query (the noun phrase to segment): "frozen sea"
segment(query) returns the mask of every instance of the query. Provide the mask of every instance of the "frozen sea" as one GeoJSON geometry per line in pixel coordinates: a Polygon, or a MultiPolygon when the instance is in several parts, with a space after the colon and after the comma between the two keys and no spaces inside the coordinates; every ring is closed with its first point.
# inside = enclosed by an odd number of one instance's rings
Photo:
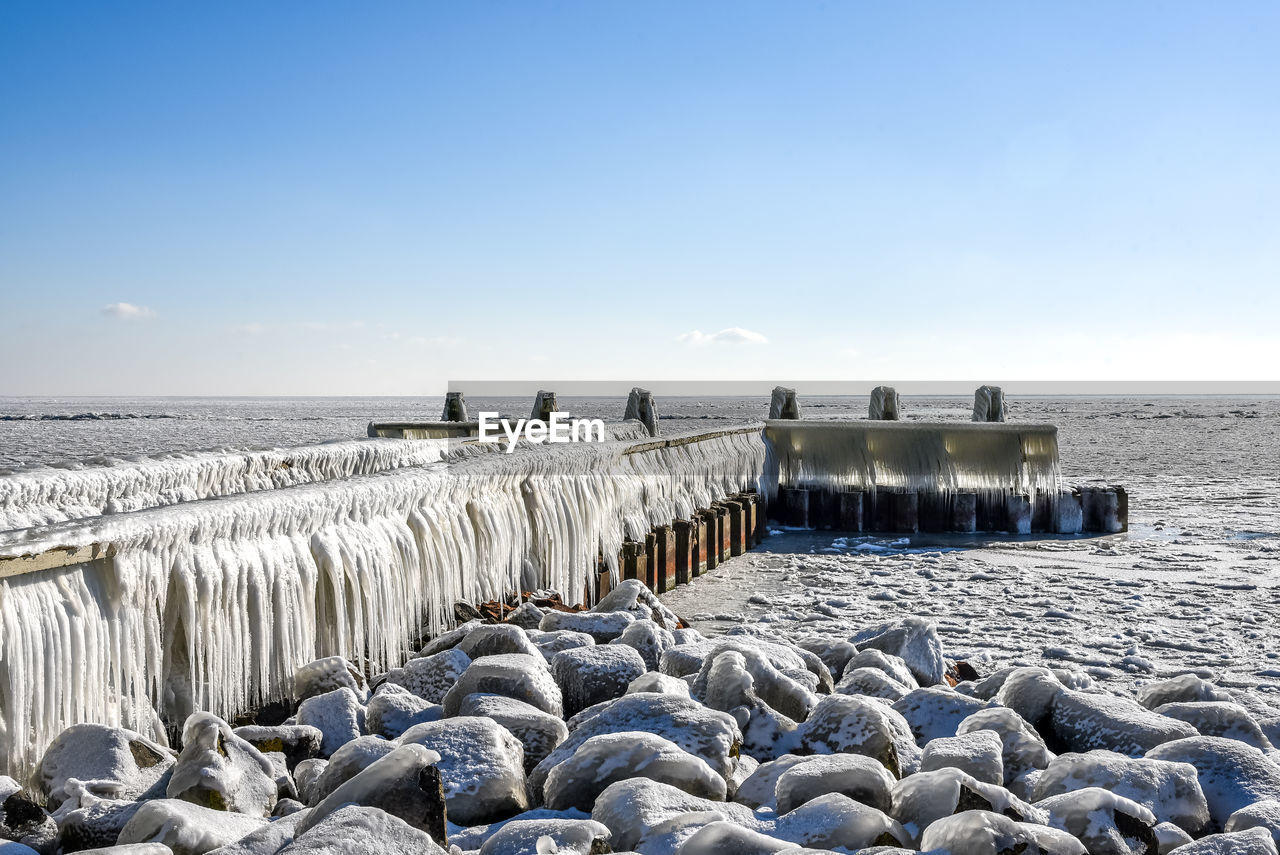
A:
{"type": "MultiPolygon", "coordinates": [[[[952,656],[995,665],[1027,662],[1083,668],[1101,682],[1132,683],[1197,668],[1229,685],[1280,692],[1280,417],[1280,397],[1191,397],[1011,397],[1009,420],[1057,424],[1065,483],[1109,482],[1125,485],[1130,495],[1130,532],[1116,536],[1067,538],[843,538],[830,533],[776,532],[760,550],[668,596],[669,603],[705,629],[724,631],[749,623],[791,638],[840,625],[863,627],[909,613],[936,619],[952,656]]],[[[11,475],[47,467],[93,468],[141,458],[183,456],[196,450],[277,448],[364,438],[369,420],[436,419],[442,406],[440,398],[0,398],[0,473],[11,475]]],[[[657,400],[667,431],[695,430],[761,419],[768,408],[765,398],[670,398],[657,400]]],[[[944,397],[906,397],[904,418],[968,420],[970,400],[944,397]]],[[[856,418],[865,415],[866,397],[802,398],[806,418],[856,418]]],[[[577,415],[618,420],[624,407],[622,398],[561,398],[561,407],[577,415]]],[[[524,399],[470,399],[470,407],[524,415],[531,403],[524,399]]]]}

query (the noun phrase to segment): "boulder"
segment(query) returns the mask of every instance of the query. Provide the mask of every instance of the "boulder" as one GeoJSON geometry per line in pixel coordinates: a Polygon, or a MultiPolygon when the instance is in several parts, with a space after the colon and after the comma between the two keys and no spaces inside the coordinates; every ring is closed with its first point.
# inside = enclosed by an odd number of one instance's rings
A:
{"type": "Polygon", "coordinates": [[[456,716],[465,697],[471,694],[494,694],[518,699],[554,716],[563,716],[563,706],[561,693],[543,657],[525,654],[503,654],[475,659],[444,697],[442,703],[446,717],[456,716]]]}
{"type": "Polygon", "coordinates": [[[1051,726],[1051,714],[1056,698],[1067,689],[1048,668],[1037,667],[1021,667],[1010,670],[1000,681],[1000,687],[995,696],[997,703],[1014,711],[1032,727],[1042,738],[1046,737],[1046,728],[1051,726]]]}
{"type": "Polygon", "coordinates": [[[1240,809],[1231,814],[1224,826],[1224,832],[1234,832],[1257,828],[1263,828],[1269,831],[1276,843],[1280,845],[1280,800],[1269,799],[1256,802],[1249,806],[1240,809]]]}
{"type": "Polygon", "coordinates": [[[926,620],[911,616],[857,633],[849,639],[860,651],[870,648],[898,657],[904,661],[914,677],[923,687],[944,683],[947,667],[936,625],[926,620]]]}
{"type": "Polygon", "coordinates": [[[654,734],[641,732],[603,733],[587,739],[567,758],[550,769],[543,787],[544,800],[549,809],[560,810],[572,807],[582,810],[591,810],[598,795],[612,783],[637,777],[643,777],[680,788],[695,796],[723,802],[727,792],[725,779],[701,759],[685,751],[670,741],[654,734]]]}
{"type": "Polygon", "coordinates": [[[1257,749],[1238,741],[1215,737],[1198,736],[1169,742],[1157,746],[1147,753],[1147,758],[1190,764],[1196,768],[1201,789],[1206,799],[1213,828],[1222,828],[1234,812],[1266,799],[1280,799],[1280,767],[1257,749]]]}
{"type": "Polygon", "coordinates": [[[613,835],[612,844],[615,851],[622,852],[635,849],[641,841],[674,817],[693,812],[705,813],[713,812],[720,818],[726,818],[740,825],[757,830],[768,828],[767,824],[761,823],[750,809],[734,803],[723,803],[696,796],[674,786],[645,778],[630,778],[610,785],[597,798],[591,814],[593,819],[607,826],[613,835]]]}
{"type": "Polygon", "coordinates": [[[798,732],[803,752],[820,754],[853,753],[871,757],[879,761],[897,778],[918,770],[921,753],[914,740],[909,725],[900,713],[876,701],[855,696],[831,695],[820,700],[798,732]]]}
{"type": "Polygon", "coordinates": [[[965,718],[957,727],[957,736],[984,731],[994,732],[1001,740],[1001,762],[1005,785],[1033,770],[1044,769],[1054,757],[1038,734],[1024,719],[1011,709],[1000,707],[990,707],[978,711],[965,718]]]}
{"type": "Polygon", "coordinates": [[[564,630],[549,632],[544,632],[533,630],[529,636],[543,657],[548,663],[557,654],[565,650],[594,645],[596,640],[586,633],[564,630]]]}
{"type": "Polygon", "coordinates": [[[381,685],[373,695],[366,709],[366,729],[372,734],[381,736],[387,739],[397,739],[404,731],[417,724],[443,719],[443,706],[431,703],[398,684],[388,682],[381,685]]]}
{"type": "Polygon", "coordinates": [[[917,742],[922,747],[934,738],[955,736],[960,723],[972,714],[988,707],[988,703],[959,693],[950,688],[928,687],[914,690],[893,703],[893,708],[906,719],[917,742]]]}
{"type": "Polygon", "coordinates": [[[661,627],[652,620],[638,620],[628,626],[619,637],[610,642],[611,645],[625,645],[634,649],[640,654],[648,671],[656,671],[659,666],[661,655],[664,651],[675,645],[674,637],[670,631],[661,627]]]}
{"type": "Polygon", "coordinates": [[[924,748],[920,771],[930,771],[949,767],[960,769],[981,782],[1002,786],[1005,780],[1002,757],[1003,744],[999,735],[991,730],[978,730],[970,733],[953,737],[939,737],[928,742],[924,748]]]}
{"type": "Polygon", "coordinates": [[[1060,830],[1017,821],[993,812],[975,809],[955,814],[938,820],[924,830],[920,845],[922,850],[936,851],[935,855],[1018,855],[1022,853],[1036,853],[1040,855],[1090,855],[1084,845],[1068,833],[1060,830]]]}
{"type": "Polygon", "coordinates": [[[1046,741],[1052,737],[1062,749],[1079,753],[1097,749],[1107,749],[1137,757],[1163,743],[1198,735],[1194,727],[1183,722],[1151,712],[1133,701],[1109,695],[1091,694],[1073,690],[1063,690],[1054,699],[1050,715],[1051,726],[1046,741]]]}
{"type": "Polygon", "coordinates": [[[1191,724],[1202,735],[1234,739],[1264,751],[1270,751],[1273,746],[1253,716],[1241,705],[1226,701],[1188,701],[1163,704],[1155,709],[1156,713],[1191,724]]]}
{"type": "Polygon", "coordinates": [[[91,792],[103,798],[127,800],[160,797],[164,792],[176,755],[166,747],[130,730],[98,724],[76,724],[63,730],[50,744],[37,767],[33,780],[50,809],[56,809],[66,796],[65,786],[68,779],[75,778],[84,782],[91,792]]]}
{"type": "Polygon", "coordinates": [[[318,757],[323,743],[323,733],[317,728],[306,725],[282,725],[272,726],[250,725],[233,729],[236,736],[244,740],[262,753],[279,752],[285,756],[288,769],[292,771],[304,760],[318,757]]]}
{"type": "Polygon", "coordinates": [[[577,648],[558,653],[551,661],[551,670],[563,700],[564,714],[569,717],[592,705],[624,695],[631,681],[646,673],[645,663],[639,652],[629,646],[608,644],[577,648]]]}
{"type": "Polygon", "coordinates": [[[219,847],[232,843],[267,824],[265,819],[234,812],[216,810],[178,799],[157,799],[144,802],[120,832],[118,844],[145,843],[160,843],[169,847],[175,855],[201,855],[219,847]]]}
{"type": "Polygon", "coordinates": [[[559,855],[595,855],[610,851],[609,842],[612,835],[606,826],[592,820],[554,819],[517,819],[505,824],[485,841],[479,851],[480,855],[542,855],[547,852],[553,852],[559,855]],[[555,848],[546,848],[547,841],[555,848]]]}
{"type": "Polygon", "coordinates": [[[531,601],[525,601],[506,617],[505,622],[525,630],[537,629],[546,612],[531,601]]]}
{"type": "Polygon", "coordinates": [[[444,850],[425,832],[379,809],[357,805],[346,805],[327,816],[320,822],[279,851],[279,855],[331,855],[336,852],[345,855],[445,855],[444,850]]]}
{"type": "Polygon", "coordinates": [[[776,788],[778,779],[787,771],[801,764],[813,761],[817,757],[786,754],[774,760],[759,764],[755,770],[738,785],[733,800],[752,808],[767,807],[776,810],[776,788]]]}
{"type": "Polygon", "coordinates": [[[1068,832],[1084,844],[1090,855],[1155,855],[1158,851],[1158,841],[1155,833],[1156,817],[1151,811],[1135,802],[1101,788],[1090,787],[1051,797],[1037,802],[1035,806],[1049,812],[1049,825],[1068,832]]]}
{"type": "Polygon", "coordinates": [[[679,847],[678,855],[769,855],[796,848],[793,843],[752,830],[730,822],[718,819],[713,815],[695,818],[696,825],[691,827],[692,831],[679,847]]]}
{"type": "Polygon", "coordinates": [[[594,613],[627,613],[637,620],[651,620],[660,627],[669,630],[676,630],[680,622],[679,618],[660,601],[658,597],[638,579],[622,580],[590,610],[594,613]]]}
{"type": "Polygon", "coordinates": [[[183,749],[178,758],[165,793],[171,799],[179,799],[216,810],[236,812],[258,817],[269,816],[278,798],[275,770],[271,761],[247,741],[235,735],[228,723],[210,713],[198,712],[187,718],[183,730],[183,749]]]}
{"type": "Polygon", "coordinates": [[[377,760],[389,754],[395,747],[395,743],[377,736],[362,736],[342,746],[329,760],[310,787],[304,787],[304,776],[301,763],[297,771],[296,778],[300,793],[308,804],[313,804],[326,797],[344,782],[352,778],[377,760]]]}
{"type": "Polygon", "coordinates": [[[323,733],[320,753],[320,757],[329,757],[343,745],[361,735],[364,731],[366,711],[355,692],[350,687],[343,687],[324,693],[310,696],[300,704],[296,716],[296,723],[314,727],[323,733]]]}
{"type": "Polygon", "coordinates": [[[1255,828],[1249,830],[1211,835],[1178,848],[1177,855],[1277,855],[1277,845],[1265,829],[1255,828]]]}
{"type": "Polygon", "coordinates": [[[473,660],[487,656],[506,654],[538,655],[538,650],[522,628],[511,624],[495,624],[478,626],[465,636],[454,649],[465,654],[473,660]]]}
{"type": "Polygon", "coordinates": [[[833,792],[807,801],[778,819],[775,834],[780,838],[805,847],[824,848],[843,847],[846,851],[876,846],[906,846],[911,838],[900,824],[880,810],[861,801],[840,793],[833,792]]]}
{"type": "Polygon", "coordinates": [[[628,612],[566,612],[552,611],[545,615],[539,627],[543,632],[553,632],[566,630],[585,633],[591,636],[597,644],[606,644],[619,637],[636,618],[628,612]]]}
{"type": "Polygon", "coordinates": [[[1166,704],[1175,703],[1210,701],[1232,701],[1230,694],[1195,674],[1185,674],[1174,678],[1150,683],[1140,689],[1137,698],[1142,707],[1153,710],[1166,704]]]}
{"type": "Polygon", "coordinates": [[[386,683],[399,685],[428,703],[439,704],[447,693],[471,664],[471,657],[457,648],[448,648],[432,655],[410,659],[401,668],[393,669],[386,675],[386,683]]]}
{"type": "Polygon", "coordinates": [[[690,687],[687,681],[654,671],[636,677],[627,687],[627,694],[647,693],[668,694],[686,698],[690,697],[690,687]]]}
{"type": "Polygon", "coordinates": [[[901,657],[887,653],[873,647],[858,651],[847,660],[843,670],[846,674],[852,670],[862,668],[873,668],[880,671],[903,687],[908,691],[919,688],[919,683],[907,664],[901,657]]]}
{"type": "Polygon", "coordinates": [[[902,779],[894,785],[890,814],[903,825],[912,843],[918,843],[926,828],[943,818],[968,811],[987,811],[1022,822],[1044,824],[1049,814],[1025,802],[1002,787],[981,782],[961,770],[950,767],[928,772],[921,772],[902,779]]]}
{"type": "Polygon", "coordinates": [[[846,668],[835,689],[837,693],[882,698],[895,702],[907,694],[908,689],[880,669],[871,667],[846,668]]]}
{"type": "Polygon", "coordinates": [[[441,775],[449,820],[467,826],[505,818],[529,808],[523,761],[523,749],[519,740],[493,720],[480,717],[460,716],[439,721],[415,725],[398,740],[403,745],[419,744],[438,753],[440,758],[436,765],[441,775]]]}
{"type": "MultiPolygon", "coordinates": [[[[63,852],[75,852],[90,848],[111,846],[117,843],[120,832],[142,804],[141,802],[103,799],[92,794],[84,783],[72,778],[66,785],[67,796],[54,816],[57,826],[57,842],[63,852]]],[[[0,841],[7,835],[0,828],[0,841]]]]}
{"type": "Polygon", "coordinates": [[[523,748],[524,768],[527,774],[569,736],[564,722],[559,718],[521,701],[496,695],[474,694],[465,698],[460,711],[461,716],[479,716],[492,719],[507,730],[521,742],[523,748]]]}
{"type": "Polygon", "coordinates": [[[872,758],[856,754],[835,754],[815,757],[786,770],[777,778],[775,793],[777,813],[785,814],[814,799],[832,793],[838,793],[880,811],[888,812],[892,803],[892,792],[895,780],[880,762],[872,758]]]}
{"type": "Polygon", "coordinates": [[[361,703],[367,699],[369,692],[369,686],[362,672],[346,659],[339,656],[332,656],[313,661],[300,667],[295,671],[294,684],[294,700],[300,701],[345,687],[351,689],[361,703]]]}
{"type": "Polygon", "coordinates": [[[432,836],[437,842],[444,843],[446,839],[445,804],[441,774],[436,765],[440,759],[439,754],[420,745],[408,744],[401,746],[373,763],[338,787],[315,806],[297,826],[296,835],[301,836],[349,803],[379,809],[432,836]]]}

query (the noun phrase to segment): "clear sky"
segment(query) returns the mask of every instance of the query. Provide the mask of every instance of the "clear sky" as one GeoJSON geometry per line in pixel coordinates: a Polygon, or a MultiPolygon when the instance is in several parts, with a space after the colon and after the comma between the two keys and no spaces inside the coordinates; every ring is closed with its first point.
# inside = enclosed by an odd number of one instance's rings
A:
{"type": "Polygon", "coordinates": [[[1273,2],[587,2],[167,3],[5,0],[0,18],[0,394],[414,394],[442,392],[450,378],[714,379],[763,377],[907,380],[1278,379],[1280,360],[1280,4],[1273,2]]]}

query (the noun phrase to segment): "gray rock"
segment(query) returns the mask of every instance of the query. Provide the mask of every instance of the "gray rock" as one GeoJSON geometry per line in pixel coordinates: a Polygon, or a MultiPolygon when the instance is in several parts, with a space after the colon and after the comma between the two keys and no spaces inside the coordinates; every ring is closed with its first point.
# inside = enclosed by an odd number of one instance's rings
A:
{"type": "Polygon", "coordinates": [[[235,734],[263,753],[280,752],[284,754],[288,768],[292,771],[303,760],[319,757],[324,735],[318,728],[306,725],[287,725],[269,726],[251,725],[233,729],[235,734]]]}
{"type": "Polygon", "coordinates": [[[48,747],[35,772],[34,781],[50,809],[56,809],[65,797],[65,783],[71,777],[88,783],[89,791],[103,798],[133,800],[141,797],[156,798],[162,794],[177,756],[166,747],[129,730],[97,724],[77,724],[63,730],[48,747]]]}
{"type": "Polygon", "coordinates": [[[372,734],[394,739],[416,724],[438,720],[443,717],[443,707],[439,704],[430,703],[396,683],[383,683],[370,700],[366,710],[366,729],[372,734]]]}
{"type": "Polygon", "coordinates": [[[481,657],[504,654],[520,654],[537,655],[538,651],[520,626],[509,624],[481,625],[466,635],[454,649],[461,651],[473,660],[481,657]]]}
{"type": "Polygon", "coordinates": [[[1045,734],[1047,742],[1051,735],[1062,749],[1077,752],[1106,749],[1136,757],[1163,743],[1198,735],[1194,727],[1183,722],[1153,713],[1133,701],[1108,695],[1089,694],[1065,689],[1054,698],[1050,716],[1051,727],[1050,734],[1045,734]]]}
{"type": "Polygon", "coordinates": [[[296,716],[297,723],[317,728],[323,734],[320,757],[329,757],[343,745],[360,736],[364,731],[366,711],[355,692],[347,686],[309,697],[300,704],[296,716]]]}
{"type": "Polygon", "coordinates": [[[597,644],[606,644],[619,637],[636,618],[630,612],[566,612],[552,611],[545,615],[539,627],[542,631],[549,632],[566,630],[590,634],[597,644]]]}
{"type": "Polygon", "coordinates": [[[516,654],[503,654],[474,660],[442,700],[446,717],[457,715],[463,700],[469,694],[494,694],[515,698],[553,715],[563,716],[562,696],[546,662],[540,655],[516,654]]]}
{"type": "Polygon", "coordinates": [[[471,657],[458,648],[448,648],[432,655],[409,660],[403,667],[391,670],[387,675],[386,682],[401,686],[420,698],[432,704],[438,704],[471,664],[471,657]]]}
{"type": "Polygon", "coordinates": [[[481,717],[459,716],[440,721],[416,725],[400,738],[401,745],[418,744],[437,752],[441,756],[437,766],[440,771],[450,821],[465,825],[475,825],[508,817],[529,807],[523,763],[523,749],[519,740],[493,720],[481,717]]]}
{"type": "Polygon", "coordinates": [[[516,699],[496,695],[472,694],[464,699],[460,712],[461,716],[480,716],[490,718],[505,728],[520,741],[524,750],[524,769],[529,772],[567,738],[568,732],[566,725],[561,719],[516,699]]]}
{"type": "Polygon", "coordinates": [[[592,705],[624,695],[630,682],[646,672],[645,662],[636,650],[628,646],[611,644],[576,648],[559,653],[550,661],[551,671],[563,698],[563,713],[569,717],[592,705]]]}
{"type": "Polygon", "coordinates": [[[296,669],[294,680],[294,699],[300,701],[344,687],[350,689],[362,703],[367,698],[369,691],[368,683],[360,670],[343,657],[334,656],[315,660],[296,669]]]}
{"type": "Polygon", "coordinates": [[[259,817],[269,815],[278,798],[277,774],[270,760],[245,740],[235,735],[228,723],[209,713],[196,713],[188,717],[183,729],[183,747],[167,787],[167,796],[217,810],[234,812],[259,817]]]}

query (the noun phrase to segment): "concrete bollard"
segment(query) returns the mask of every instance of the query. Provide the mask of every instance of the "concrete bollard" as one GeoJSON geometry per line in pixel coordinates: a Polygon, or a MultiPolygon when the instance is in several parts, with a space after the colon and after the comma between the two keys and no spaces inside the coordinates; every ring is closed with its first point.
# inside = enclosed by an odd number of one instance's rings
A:
{"type": "Polygon", "coordinates": [[[976,530],[984,532],[1007,531],[1007,499],[1010,491],[1002,489],[995,490],[985,490],[977,494],[976,521],[976,530]]]}
{"type": "Polygon", "coordinates": [[[844,490],[839,495],[839,529],[843,531],[860,532],[864,531],[864,492],[859,490],[844,490]]]}
{"type": "Polygon", "coordinates": [[[1053,531],[1060,534],[1080,534],[1083,529],[1083,515],[1082,496],[1080,490],[1064,491],[1059,492],[1053,505],[1053,531]]]}
{"type": "Polygon", "coordinates": [[[442,421],[449,422],[468,422],[467,408],[462,391],[451,391],[446,393],[442,416],[442,421]]]}
{"type": "Polygon", "coordinates": [[[671,590],[677,585],[676,574],[677,552],[673,527],[668,525],[654,527],[653,533],[656,543],[656,571],[655,576],[656,586],[655,591],[661,593],[671,590]]]}
{"type": "Polygon", "coordinates": [[[674,520],[672,525],[674,544],[674,564],[675,586],[686,584],[697,575],[698,560],[697,543],[697,526],[695,522],[690,520],[674,520]]]}
{"type": "Polygon", "coordinates": [[[1007,413],[1007,407],[1002,389],[996,386],[982,385],[975,392],[972,421],[977,422],[1005,422],[1007,413]]]}
{"type": "Polygon", "coordinates": [[[784,419],[797,420],[801,418],[800,409],[795,390],[778,386],[772,390],[769,415],[769,419],[784,419]]]}
{"type": "Polygon", "coordinates": [[[1006,500],[1006,517],[1007,521],[1005,530],[1012,534],[1021,535],[1030,534],[1032,515],[1030,497],[1024,494],[1010,494],[1006,500]]]}
{"type": "Polygon", "coordinates": [[[1117,513],[1118,531],[1128,532],[1128,499],[1127,490],[1121,486],[1115,486],[1114,488],[1117,498],[1117,513]]]}
{"type": "Polygon", "coordinates": [[[915,491],[891,488],[881,488],[876,490],[874,498],[874,531],[888,533],[915,533],[919,531],[919,497],[915,491]]]}
{"type": "Polygon", "coordinates": [[[977,531],[978,508],[978,494],[973,492],[960,492],[952,495],[950,518],[948,522],[948,531],[959,533],[973,533],[977,531]]]}
{"type": "Polygon", "coordinates": [[[817,530],[830,530],[838,527],[839,521],[839,495],[830,488],[814,485],[808,487],[808,527],[817,530]]]}
{"type": "Polygon", "coordinates": [[[879,386],[871,391],[868,418],[872,420],[900,420],[900,400],[895,388],[887,386],[879,386]]]}
{"type": "Polygon", "coordinates": [[[1125,529],[1120,517],[1120,498],[1115,488],[1105,487],[1081,487],[1080,491],[1082,499],[1083,530],[1091,532],[1117,533],[1125,529]]]}
{"type": "Polygon", "coordinates": [[[1033,497],[1032,508],[1031,531],[1036,533],[1054,532],[1053,509],[1050,494],[1044,491],[1036,491],[1033,497]]]}
{"type": "Polygon", "coordinates": [[[644,580],[647,572],[644,542],[624,541],[620,554],[621,575],[623,580],[634,579],[644,580]]]}
{"type": "Polygon", "coordinates": [[[530,418],[550,422],[550,413],[558,411],[556,393],[552,391],[539,390],[536,395],[530,418]]]}
{"type": "Polygon", "coordinates": [[[779,504],[779,522],[785,526],[797,528],[809,528],[809,490],[802,488],[796,488],[780,487],[778,492],[779,504]]]}

